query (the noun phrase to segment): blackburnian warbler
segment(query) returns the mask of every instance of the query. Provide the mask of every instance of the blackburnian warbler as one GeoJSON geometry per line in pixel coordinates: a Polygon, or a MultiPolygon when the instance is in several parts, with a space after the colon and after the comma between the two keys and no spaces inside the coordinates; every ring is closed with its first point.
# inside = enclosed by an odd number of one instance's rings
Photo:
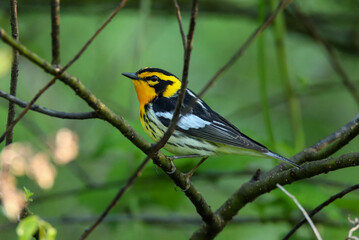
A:
{"type": "MultiPolygon", "coordinates": [[[[191,155],[210,156],[218,153],[239,154],[266,156],[285,161],[297,167],[297,165],[288,159],[273,152],[261,144],[245,135],[226,119],[214,111],[202,100],[194,93],[187,88],[182,108],[182,112],[188,105],[192,104],[191,110],[182,115],[175,130],[164,147],[168,151],[175,154],[184,155],[191,155]]],[[[147,134],[156,142],[160,140],[167,129],[173,116],[174,111],[181,86],[181,81],[174,75],[164,70],[157,68],[145,68],[133,73],[123,73],[124,76],[132,79],[140,105],[140,118],[142,126],[147,134]]]]}

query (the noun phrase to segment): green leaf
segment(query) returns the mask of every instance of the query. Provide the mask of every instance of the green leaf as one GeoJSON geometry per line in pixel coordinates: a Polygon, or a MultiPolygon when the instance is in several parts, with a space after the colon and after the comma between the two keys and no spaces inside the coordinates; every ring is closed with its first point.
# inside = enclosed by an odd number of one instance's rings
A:
{"type": "Polygon", "coordinates": [[[39,239],[42,240],[54,240],[56,239],[57,231],[56,229],[52,227],[52,225],[42,220],[39,223],[39,239]]]}
{"type": "Polygon", "coordinates": [[[25,197],[26,202],[31,202],[33,201],[32,196],[35,194],[29,190],[29,189],[24,186],[23,189],[24,189],[25,197]]]}
{"type": "Polygon", "coordinates": [[[29,216],[20,221],[20,222],[17,227],[16,231],[19,240],[32,240],[33,238],[33,236],[36,232],[38,228],[39,223],[39,219],[38,216],[29,216]]]}
{"type": "Polygon", "coordinates": [[[34,233],[35,235],[38,230],[39,239],[42,240],[54,240],[56,239],[57,231],[56,229],[52,227],[52,225],[41,219],[37,216],[33,215],[35,216],[30,216],[25,218],[21,220],[16,230],[17,235],[19,240],[33,240],[34,238],[34,233]]]}

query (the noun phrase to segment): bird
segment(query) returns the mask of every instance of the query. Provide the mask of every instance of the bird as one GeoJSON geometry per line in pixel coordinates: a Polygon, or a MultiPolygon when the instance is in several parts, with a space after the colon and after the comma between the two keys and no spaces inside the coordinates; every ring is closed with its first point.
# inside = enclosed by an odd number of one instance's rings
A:
{"type": "MultiPolygon", "coordinates": [[[[200,156],[205,158],[222,153],[227,154],[263,156],[284,161],[298,168],[299,166],[290,160],[268,149],[268,148],[244,134],[238,128],[212,109],[190,89],[186,88],[179,121],[178,121],[175,129],[164,147],[168,152],[181,156],[200,156]]],[[[134,73],[122,73],[122,75],[131,79],[133,83],[138,97],[140,118],[141,124],[144,130],[154,141],[158,142],[162,137],[166,131],[172,119],[181,87],[181,82],[174,74],[159,68],[148,67],[141,69],[134,73]]]]}

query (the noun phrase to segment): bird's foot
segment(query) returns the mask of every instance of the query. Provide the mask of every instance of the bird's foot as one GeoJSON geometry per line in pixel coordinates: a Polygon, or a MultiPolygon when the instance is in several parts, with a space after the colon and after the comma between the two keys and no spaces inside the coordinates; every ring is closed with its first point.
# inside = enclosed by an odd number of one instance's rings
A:
{"type": "Polygon", "coordinates": [[[168,157],[166,158],[170,161],[171,165],[171,170],[170,171],[166,171],[166,173],[170,175],[174,173],[176,171],[176,167],[173,161],[173,158],[168,157]]]}
{"type": "Polygon", "coordinates": [[[190,188],[191,184],[190,179],[198,168],[208,157],[205,157],[201,159],[192,170],[187,173],[183,174],[184,178],[185,176],[186,182],[186,187],[183,189],[181,190],[184,192],[188,190],[190,188]]]}

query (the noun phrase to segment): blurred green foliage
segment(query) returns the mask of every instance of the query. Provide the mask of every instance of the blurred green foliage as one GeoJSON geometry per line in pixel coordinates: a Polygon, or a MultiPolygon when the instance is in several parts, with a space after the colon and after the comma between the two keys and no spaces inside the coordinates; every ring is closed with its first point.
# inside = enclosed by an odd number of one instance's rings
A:
{"type": "Polygon", "coordinates": [[[32,240],[36,238],[32,237],[37,235],[39,240],[55,240],[56,238],[57,231],[48,223],[42,220],[37,216],[30,216],[21,220],[18,225],[16,229],[17,234],[19,238],[19,240],[32,240]]]}
{"type": "MultiPolygon", "coordinates": [[[[76,161],[63,166],[58,165],[56,181],[52,189],[42,190],[32,180],[25,177],[18,178],[18,186],[24,186],[34,192],[35,196],[29,206],[32,212],[49,222],[57,231],[57,239],[77,239],[106,207],[126,179],[144,158],[144,154],[111,126],[100,120],[62,120],[31,112],[15,127],[15,141],[29,142],[36,151],[48,149],[47,141],[53,139],[57,130],[66,126],[79,135],[80,152],[76,161]],[[50,198],[52,194],[64,192],[74,189],[88,189],[50,198]],[[98,184],[119,181],[107,188],[95,188],[98,184]]],[[[183,49],[175,14],[124,8],[67,72],[77,77],[100,99],[109,107],[122,116],[147,139],[139,123],[137,99],[131,82],[122,76],[121,72],[132,72],[147,66],[163,68],[181,77],[183,58],[183,49]]],[[[331,133],[354,117],[358,108],[350,95],[340,83],[340,79],[332,69],[322,47],[312,40],[297,33],[288,32],[285,39],[290,80],[300,97],[306,146],[313,144],[331,133]],[[307,94],[315,84],[332,85],[337,87],[320,89],[314,94],[307,94]]],[[[245,111],[246,107],[259,102],[257,44],[252,44],[244,56],[222,75],[212,89],[203,98],[210,106],[237,126],[245,133],[264,144],[269,144],[260,110],[245,111]]],[[[229,16],[206,12],[202,13],[200,9],[195,32],[188,87],[197,93],[221,66],[230,58],[257,26],[258,21],[233,14],[229,16]]],[[[176,189],[168,177],[150,163],[135,184],[125,195],[110,214],[150,215],[166,217],[191,216],[199,219],[194,208],[182,192],[176,189]]],[[[292,201],[281,192],[276,190],[259,198],[239,212],[238,218],[254,217],[258,218],[279,217],[284,221],[231,224],[219,235],[217,239],[280,239],[294,224],[293,219],[301,219],[301,214],[292,201]]],[[[234,175],[230,173],[246,169],[254,172],[258,167],[266,171],[278,163],[270,160],[237,156],[219,156],[208,159],[192,179],[213,209],[217,209],[242,183],[250,179],[251,175],[234,175]],[[204,177],[209,173],[229,173],[213,179],[204,177]]],[[[165,224],[147,223],[137,219],[102,223],[88,239],[100,239],[186,239],[197,228],[199,224],[165,224]]],[[[111,9],[100,5],[86,13],[86,5],[78,12],[65,9],[61,16],[61,57],[63,65],[70,60],[109,15],[111,9]]],[[[357,169],[346,169],[285,186],[309,211],[345,186],[359,182],[357,169]]],[[[30,49],[47,60],[51,61],[50,11],[43,10],[19,12],[20,41],[30,49]]],[[[319,218],[326,221],[316,224],[324,239],[344,239],[350,227],[347,223],[347,214],[359,216],[359,194],[354,192],[344,198],[336,201],[322,212],[319,218]]],[[[275,149],[284,156],[293,156],[295,152],[287,104],[282,102],[270,109],[275,139],[275,149]]],[[[82,112],[91,110],[66,86],[59,81],[36,102],[41,106],[67,112],[82,112]]],[[[20,63],[18,97],[28,102],[34,95],[52,77],[22,57],[20,63]]],[[[266,67],[269,96],[282,95],[282,87],[275,58],[275,44],[272,30],[268,29],[265,34],[266,67]]],[[[349,1],[345,4],[333,1],[303,1],[299,3],[305,12],[318,14],[335,13],[353,13],[358,7],[358,1],[349,1]]],[[[0,41],[0,89],[5,91],[9,89],[11,49],[0,41]]],[[[336,52],[352,79],[357,81],[359,74],[359,56],[336,52]]],[[[11,225],[0,230],[1,239],[16,239],[15,227],[11,225]]],[[[7,101],[0,98],[0,127],[4,129],[7,113],[7,101]]],[[[314,239],[309,227],[302,227],[292,239],[314,239]]],[[[197,160],[185,159],[177,161],[175,166],[184,171],[190,170],[197,160]]],[[[9,32],[8,12],[4,9],[0,13],[0,26],[9,32]]],[[[357,150],[358,140],[354,140],[337,154],[357,150]]],[[[234,4],[256,7],[256,1],[233,1],[234,4]]],[[[188,13],[183,11],[184,28],[188,26],[188,13]]],[[[1,214],[0,223],[6,226],[8,220],[1,214]]]]}

